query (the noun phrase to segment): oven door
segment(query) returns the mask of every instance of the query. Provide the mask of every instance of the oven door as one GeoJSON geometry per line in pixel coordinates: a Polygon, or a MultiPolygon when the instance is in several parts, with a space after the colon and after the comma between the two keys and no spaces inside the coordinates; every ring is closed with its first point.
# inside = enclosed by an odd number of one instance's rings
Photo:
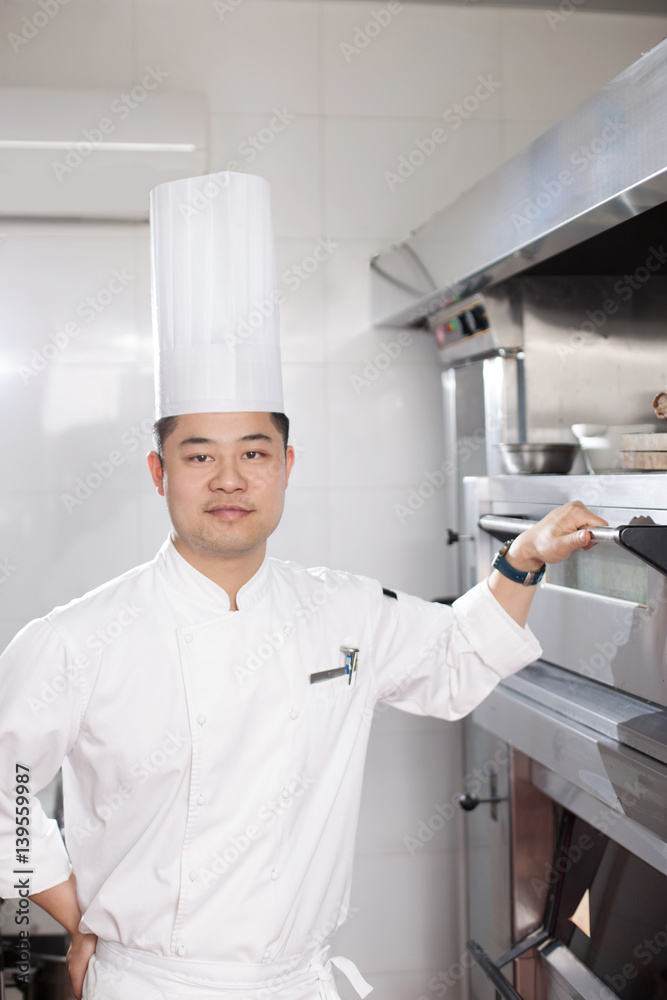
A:
{"type": "MultiPolygon", "coordinates": [[[[514,844],[513,861],[518,867],[513,874],[514,914],[517,918],[517,904],[532,898],[532,908],[540,911],[539,925],[495,962],[476,941],[468,941],[468,950],[491,987],[506,1000],[615,1000],[663,1000],[667,983],[667,879],[638,857],[573,813],[550,802],[556,832],[555,847],[546,865],[535,858],[534,842],[514,844]],[[514,962],[514,986],[509,979],[514,962]]],[[[519,773],[531,764],[519,754],[515,761],[519,773]]],[[[517,815],[518,826],[528,830],[529,815],[517,815]]],[[[478,998],[473,982],[472,996],[478,998]]]]}
{"type": "MultiPolygon", "coordinates": [[[[529,623],[544,648],[543,659],[501,682],[466,722],[510,747],[509,803],[501,808],[509,810],[511,850],[508,864],[511,903],[505,912],[510,944],[505,954],[487,934],[477,955],[471,983],[471,1000],[495,996],[526,1000],[581,998],[588,1000],[663,1000],[667,995],[667,615],[667,577],[611,541],[600,544],[549,570],[535,597],[529,623]],[[565,816],[578,825],[567,848],[562,847],[559,825],[565,816]],[[548,919],[548,901],[555,893],[559,923],[548,919]],[[476,992],[481,976],[487,985],[476,992]]],[[[471,581],[487,576],[499,541],[478,527],[482,515],[538,520],[557,505],[577,498],[614,527],[644,515],[663,528],[667,523],[667,476],[628,476],[590,483],[591,477],[500,477],[466,480],[464,488],[465,531],[476,537],[469,547],[471,581]]],[[[491,912],[507,897],[505,877],[490,873],[484,905],[491,912]]],[[[484,923],[474,911],[481,904],[470,896],[470,937],[484,923]]]]}
{"type": "MultiPolygon", "coordinates": [[[[490,869],[485,886],[479,885],[483,875],[468,847],[469,885],[477,890],[470,894],[469,948],[474,961],[470,995],[475,1000],[499,995],[510,1000],[553,1000],[567,997],[585,1000],[662,1000],[667,994],[667,763],[667,711],[581,678],[574,681],[571,712],[565,671],[539,662],[500,684],[466,722],[469,746],[510,746],[509,800],[500,804],[509,819],[511,849],[498,870],[490,869]],[[652,718],[656,758],[640,752],[602,733],[597,727],[623,735],[623,720],[641,717],[652,718]],[[490,913],[511,931],[501,942],[484,922],[490,913]]],[[[489,806],[481,804],[478,811],[492,827],[489,806]]]]}
{"type": "MultiPolygon", "coordinates": [[[[576,552],[563,563],[548,566],[530,613],[529,624],[543,646],[543,660],[667,707],[667,578],[627,550],[612,542],[600,542],[590,550],[576,552]]],[[[576,482],[586,477],[535,477],[536,482],[525,484],[530,477],[500,477],[494,480],[465,480],[467,529],[476,535],[473,573],[480,579],[490,572],[492,558],[499,545],[498,540],[477,527],[480,515],[487,513],[510,518],[538,520],[560,503],[577,496],[576,482]],[[574,483],[563,496],[562,484],[569,479],[574,483]],[[484,496],[490,482],[493,487],[492,496],[484,496]],[[523,483],[502,483],[513,478],[523,483]],[[525,498],[529,490],[534,499],[525,498]]],[[[657,525],[667,525],[667,491],[662,498],[663,507],[589,504],[589,509],[612,525],[627,524],[639,515],[650,517],[657,525]]]]}

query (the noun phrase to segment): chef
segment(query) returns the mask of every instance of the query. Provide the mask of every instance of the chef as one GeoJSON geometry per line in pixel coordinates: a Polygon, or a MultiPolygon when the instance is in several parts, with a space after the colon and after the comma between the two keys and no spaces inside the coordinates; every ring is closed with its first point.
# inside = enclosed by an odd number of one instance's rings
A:
{"type": "Polygon", "coordinates": [[[540,656],[541,648],[525,622],[544,565],[592,543],[585,525],[605,523],[577,503],[556,510],[498,555],[492,574],[448,608],[382,588],[374,579],[267,558],[265,543],[279,522],[294,457],[283,407],[274,252],[267,182],[254,175],[222,173],[162,184],[151,193],[151,215],[157,406],[156,448],[147,458],[154,486],[166,502],[173,529],[154,558],[24,627],[0,658],[0,712],[3,748],[0,799],[0,896],[29,896],[70,931],[68,966],[76,998],[108,1000],[335,1000],[334,964],[363,998],[371,989],[349,959],[328,956],[327,939],[348,914],[354,839],[371,719],[387,703],[416,714],[457,720],[472,710],[502,679],[540,656]],[[66,842],[35,796],[62,768],[66,842]]]}

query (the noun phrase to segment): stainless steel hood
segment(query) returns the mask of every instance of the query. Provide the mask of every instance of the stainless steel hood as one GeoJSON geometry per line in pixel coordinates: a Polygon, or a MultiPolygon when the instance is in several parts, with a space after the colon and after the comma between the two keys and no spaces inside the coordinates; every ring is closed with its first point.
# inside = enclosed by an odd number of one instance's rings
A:
{"type": "Polygon", "coordinates": [[[377,324],[421,326],[425,317],[539,263],[667,202],[667,38],[536,140],[390,248],[371,260],[373,320],[377,324]]]}

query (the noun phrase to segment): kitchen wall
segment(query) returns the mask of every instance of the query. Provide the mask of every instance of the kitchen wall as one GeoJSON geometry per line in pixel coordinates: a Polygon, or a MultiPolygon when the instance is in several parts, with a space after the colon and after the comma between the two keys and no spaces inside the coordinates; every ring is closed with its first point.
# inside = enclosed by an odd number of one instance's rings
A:
{"type": "MultiPolygon", "coordinates": [[[[432,344],[423,334],[370,327],[367,267],[370,257],[491,170],[660,40],[667,31],[667,17],[589,13],[584,6],[543,11],[358,0],[106,0],[6,0],[0,14],[0,85],[129,88],[151,67],[161,69],[164,88],[204,92],[210,108],[210,170],[235,167],[264,175],[271,182],[279,266],[286,298],[282,314],[286,399],[298,456],[284,519],[270,545],[274,555],[310,564],[327,564],[380,578],[384,585],[431,597],[449,592],[442,490],[423,501],[415,492],[442,463],[439,373],[432,344]]],[[[152,393],[147,226],[139,224],[4,222],[0,225],[0,468],[0,641],[4,644],[26,621],[153,556],[169,528],[162,500],[151,487],[143,458],[150,447],[152,393]],[[53,354],[48,337],[76,318],[81,331],[53,354]]],[[[459,726],[388,711],[378,715],[371,738],[349,925],[336,938],[332,951],[353,957],[375,988],[378,1000],[460,997],[459,823],[447,806],[459,788],[459,726]]]]}

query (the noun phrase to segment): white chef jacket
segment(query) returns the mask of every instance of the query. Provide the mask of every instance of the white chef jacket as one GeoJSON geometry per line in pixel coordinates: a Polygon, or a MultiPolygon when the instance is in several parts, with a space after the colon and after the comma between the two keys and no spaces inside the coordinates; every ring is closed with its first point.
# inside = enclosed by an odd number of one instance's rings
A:
{"type": "Polygon", "coordinates": [[[231,612],[227,592],[188,563],[168,537],[155,558],[25,626],[0,658],[0,706],[3,750],[0,808],[0,897],[15,897],[14,762],[30,766],[31,791],[42,789],[63,766],[66,850],[54,821],[32,799],[31,893],[67,880],[72,865],[76,873],[83,929],[114,946],[136,949],[174,969],[174,962],[271,964],[313,955],[347,916],[355,833],[369,729],[374,716],[387,702],[415,714],[457,719],[471,711],[501,679],[540,656],[541,648],[529,628],[522,628],[500,607],[484,580],[449,608],[403,594],[386,597],[377,581],[339,571],[310,569],[268,557],[237,595],[238,612],[231,612]],[[342,645],[359,649],[355,684],[344,675],[310,684],[310,675],[343,666],[342,645]]]}

